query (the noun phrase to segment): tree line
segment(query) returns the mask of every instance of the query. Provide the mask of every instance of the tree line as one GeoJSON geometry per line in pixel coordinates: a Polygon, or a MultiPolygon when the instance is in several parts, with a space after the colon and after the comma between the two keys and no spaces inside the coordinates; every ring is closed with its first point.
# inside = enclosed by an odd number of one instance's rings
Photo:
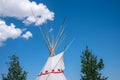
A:
{"type": "MultiPolygon", "coordinates": [[[[87,46],[86,47],[85,49],[80,56],[81,65],[81,69],[80,73],[81,72],[80,76],[81,76],[80,80],[107,80],[108,77],[102,76],[101,70],[104,68],[104,64],[103,59],[98,59],[97,56],[96,56],[92,53],[93,52],[89,50],[87,46]]],[[[19,58],[15,55],[13,55],[9,57],[10,62],[9,60],[8,65],[8,73],[6,74],[2,74],[2,80],[27,80],[27,75],[28,73],[24,70],[23,69],[20,65],[19,58]]]]}

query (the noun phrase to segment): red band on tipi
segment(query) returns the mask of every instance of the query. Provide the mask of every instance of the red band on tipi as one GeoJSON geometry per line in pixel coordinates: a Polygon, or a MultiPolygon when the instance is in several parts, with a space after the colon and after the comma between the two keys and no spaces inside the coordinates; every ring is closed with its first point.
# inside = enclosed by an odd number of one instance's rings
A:
{"type": "Polygon", "coordinates": [[[51,72],[47,72],[49,71],[47,69],[44,73],[42,72],[37,76],[40,76],[45,75],[53,73],[54,74],[59,74],[64,72],[60,69],[57,70],[59,71],[54,71],[54,70],[53,68],[51,72]]]}

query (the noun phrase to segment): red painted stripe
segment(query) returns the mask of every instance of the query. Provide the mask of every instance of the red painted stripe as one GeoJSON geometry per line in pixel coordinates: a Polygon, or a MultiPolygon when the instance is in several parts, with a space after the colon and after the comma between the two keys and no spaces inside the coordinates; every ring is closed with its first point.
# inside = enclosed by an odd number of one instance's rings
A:
{"type": "Polygon", "coordinates": [[[45,75],[53,73],[54,74],[58,74],[63,73],[63,71],[61,72],[52,72],[42,73],[37,76],[40,76],[45,75]]]}

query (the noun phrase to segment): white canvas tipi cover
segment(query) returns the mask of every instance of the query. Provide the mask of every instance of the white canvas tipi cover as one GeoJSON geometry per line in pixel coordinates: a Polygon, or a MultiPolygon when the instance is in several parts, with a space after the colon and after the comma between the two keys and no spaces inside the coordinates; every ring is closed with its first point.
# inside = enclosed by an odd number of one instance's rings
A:
{"type": "Polygon", "coordinates": [[[65,69],[63,59],[64,52],[60,52],[62,53],[56,55],[52,57],[48,57],[48,59],[45,65],[42,70],[37,77],[37,79],[35,80],[67,80],[65,76],[64,75],[63,69],[64,70],[65,69]]]}

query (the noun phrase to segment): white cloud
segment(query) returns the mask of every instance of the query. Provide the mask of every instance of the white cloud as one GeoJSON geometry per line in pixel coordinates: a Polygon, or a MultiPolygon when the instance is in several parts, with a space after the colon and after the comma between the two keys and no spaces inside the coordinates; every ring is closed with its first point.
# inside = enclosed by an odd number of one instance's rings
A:
{"type": "Polygon", "coordinates": [[[4,21],[0,20],[0,41],[4,41],[8,39],[9,38],[15,39],[19,37],[20,36],[22,32],[21,29],[15,27],[15,26],[12,22],[9,26],[7,25],[6,24],[4,21]]]}
{"type": "Polygon", "coordinates": [[[23,21],[23,23],[28,24],[35,23],[36,25],[40,25],[44,23],[48,20],[53,20],[54,16],[54,13],[50,11],[47,7],[47,6],[42,3],[37,4],[37,3],[33,1],[31,2],[28,0],[0,0],[0,16],[3,17],[14,17],[20,19],[24,20],[23,21]],[[33,10],[33,12],[36,17],[36,20],[32,13],[33,10]]]}
{"type": "MultiPolygon", "coordinates": [[[[37,25],[42,25],[42,24],[47,22],[47,20],[51,20],[51,22],[54,18],[54,13],[47,8],[47,6],[42,3],[37,4],[36,2],[32,1],[32,2],[29,0],[0,0],[0,17],[4,17],[2,18],[9,17],[16,18],[23,21],[23,23],[28,24],[26,25],[35,23],[37,25]]],[[[11,39],[16,39],[20,37],[25,38],[27,40],[32,37],[32,33],[30,31],[26,31],[26,28],[22,29],[18,28],[12,23],[9,25],[6,24],[5,21],[4,21],[0,19],[0,46],[2,46],[6,40],[10,38],[11,39]],[[25,34],[22,33],[25,32],[25,34]]]]}
{"type": "MultiPolygon", "coordinates": [[[[8,25],[4,22],[6,21],[0,20],[0,46],[4,45],[4,43],[7,39],[11,38],[12,39],[18,39],[16,38],[21,37],[21,35],[24,30],[20,29],[21,28],[16,28],[16,26],[12,23],[9,25],[8,25]]],[[[23,35],[24,35],[24,34],[23,33],[23,35]]],[[[32,35],[32,34],[31,33],[31,35],[32,35]]]]}
{"type": "Polygon", "coordinates": [[[50,27],[49,32],[52,32],[53,30],[53,28],[51,28],[50,27]]]}
{"type": "Polygon", "coordinates": [[[29,31],[26,32],[26,33],[22,35],[22,37],[28,40],[31,36],[32,38],[32,33],[29,31]]]}

